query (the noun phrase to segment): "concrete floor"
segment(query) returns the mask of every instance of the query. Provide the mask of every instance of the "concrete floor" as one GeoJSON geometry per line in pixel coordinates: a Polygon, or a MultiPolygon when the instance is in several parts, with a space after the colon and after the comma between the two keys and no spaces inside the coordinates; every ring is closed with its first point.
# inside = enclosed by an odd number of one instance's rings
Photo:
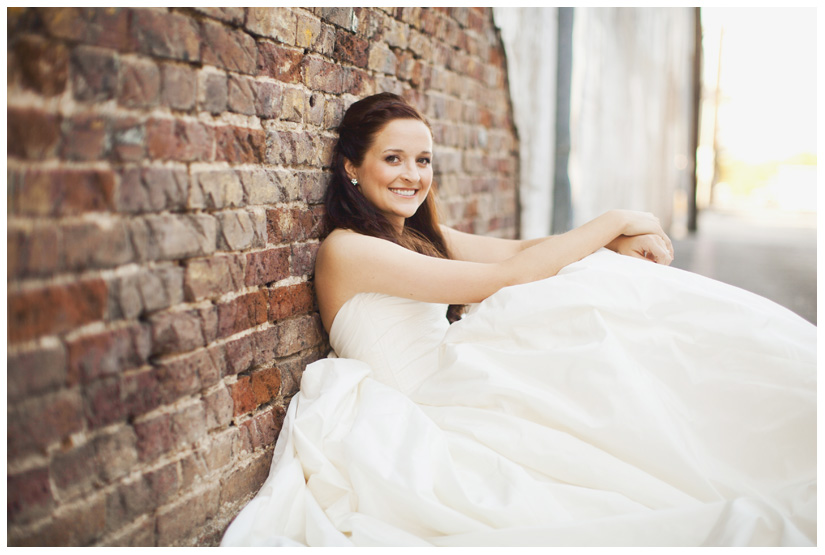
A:
{"type": "Polygon", "coordinates": [[[698,231],[683,238],[673,238],[675,257],[673,266],[695,272],[751,291],[781,304],[813,323],[817,324],[816,231],[816,213],[809,213],[769,211],[759,212],[727,212],[707,210],[701,213],[698,222],[698,231]]]}

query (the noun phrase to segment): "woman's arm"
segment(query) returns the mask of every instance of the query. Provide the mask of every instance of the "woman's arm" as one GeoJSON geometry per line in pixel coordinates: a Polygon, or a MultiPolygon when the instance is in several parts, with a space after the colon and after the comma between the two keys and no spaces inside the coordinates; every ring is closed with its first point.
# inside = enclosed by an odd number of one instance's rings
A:
{"type": "Polygon", "coordinates": [[[655,217],[649,214],[625,211],[611,211],[565,234],[527,243],[503,260],[486,262],[440,259],[419,254],[384,240],[343,230],[334,232],[323,243],[316,258],[315,282],[322,318],[328,330],[335,315],[345,301],[360,292],[374,292],[429,302],[460,304],[479,302],[505,286],[535,281],[554,275],[562,268],[592,253],[622,235],[655,234],[666,237],[655,217]]]}

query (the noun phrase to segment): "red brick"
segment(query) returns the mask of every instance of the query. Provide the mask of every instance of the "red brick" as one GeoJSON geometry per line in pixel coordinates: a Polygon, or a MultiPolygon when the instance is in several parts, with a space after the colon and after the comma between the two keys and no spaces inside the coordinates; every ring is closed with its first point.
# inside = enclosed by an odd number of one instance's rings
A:
{"type": "Polygon", "coordinates": [[[272,452],[266,451],[256,456],[244,466],[238,465],[233,467],[230,474],[222,480],[221,487],[220,502],[222,507],[230,507],[233,513],[238,512],[260,488],[268,476],[272,458],[272,452]]]}
{"type": "Polygon", "coordinates": [[[225,8],[209,7],[194,7],[193,9],[215,19],[221,20],[231,24],[242,24],[245,16],[245,9],[241,7],[229,7],[225,8]]]}
{"type": "Polygon", "coordinates": [[[313,274],[314,270],[315,260],[319,246],[319,243],[307,243],[307,244],[292,245],[291,268],[291,274],[296,277],[309,276],[313,274]]]}
{"type": "Polygon", "coordinates": [[[224,211],[216,214],[220,229],[217,246],[219,250],[238,251],[266,246],[266,225],[265,214],[263,209],[254,209],[248,210],[240,210],[224,211]]]}
{"type": "Polygon", "coordinates": [[[99,160],[105,158],[108,154],[109,134],[107,118],[88,114],[67,119],[63,124],[63,136],[61,154],[62,158],[72,160],[99,160]]]}
{"type": "Polygon", "coordinates": [[[129,9],[110,8],[42,8],[37,11],[50,35],[62,39],[121,50],[129,50],[129,9]]]}
{"type": "Polygon", "coordinates": [[[319,236],[322,222],[317,213],[311,209],[300,207],[280,207],[275,209],[267,210],[267,222],[268,242],[277,244],[303,241],[309,238],[315,238],[319,236]]]}
{"type": "Polygon", "coordinates": [[[134,48],[142,53],[161,58],[168,58],[185,61],[196,62],[200,60],[200,50],[201,38],[198,24],[188,17],[179,14],[166,12],[154,9],[137,9],[133,11],[131,33],[134,48]]]}
{"type": "Polygon", "coordinates": [[[290,252],[287,247],[281,247],[250,253],[246,255],[246,269],[244,282],[246,286],[252,286],[275,282],[285,278],[289,276],[289,256],[290,252]]]}
{"type": "Polygon", "coordinates": [[[225,358],[227,367],[226,370],[227,374],[237,374],[243,372],[251,368],[256,361],[257,349],[254,335],[246,335],[227,342],[225,346],[225,358]]]}
{"type": "Polygon", "coordinates": [[[229,110],[238,113],[249,115],[255,114],[255,93],[254,91],[256,83],[252,78],[240,75],[230,75],[228,82],[228,104],[229,110]]]}
{"type": "Polygon", "coordinates": [[[161,97],[164,104],[174,109],[187,111],[195,108],[197,85],[197,76],[195,70],[187,66],[172,64],[164,64],[162,67],[162,93],[161,97]]]}
{"type": "Polygon", "coordinates": [[[167,546],[189,545],[192,541],[192,537],[210,521],[214,518],[218,511],[220,496],[219,486],[214,486],[204,491],[182,500],[175,505],[161,510],[157,515],[157,523],[158,545],[167,546]]]}
{"type": "Polygon", "coordinates": [[[319,318],[316,314],[297,317],[276,323],[276,327],[278,331],[279,343],[276,350],[276,355],[280,357],[290,356],[304,350],[317,345],[323,340],[323,331],[319,318]]]}
{"type": "Polygon", "coordinates": [[[51,511],[54,505],[54,498],[51,491],[49,473],[48,468],[35,468],[30,470],[19,473],[7,475],[7,522],[11,524],[24,523],[46,515],[51,511]]]}
{"type": "Polygon", "coordinates": [[[66,225],[61,227],[63,251],[63,268],[80,271],[96,268],[110,268],[134,261],[136,257],[129,232],[124,221],[118,220],[112,223],[90,222],[80,222],[66,225]]]}
{"type": "Polygon", "coordinates": [[[79,381],[86,383],[106,375],[112,375],[120,373],[127,369],[136,367],[146,363],[150,349],[149,343],[148,330],[143,326],[136,324],[128,327],[85,336],[75,339],[67,344],[69,360],[69,380],[70,386],[79,381]]]}
{"type": "Polygon", "coordinates": [[[328,22],[348,30],[353,31],[356,24],[353,8],[349,7],[344,8],[330,7],[325,7],[323,8],[319,8],[320,12],[319,14],[322,19],[328,22]]]}
{"type": "Polygon", "coordinates": [[[346,67],[343,72],[343,88],[351,94],[358,95],[367,95],[375,93],[377,86],[374,77],[369,73],[361,69],[346,67]]]}
{"type": "Polygon", "coordinates": [[[16,196],[9,199],[14,213],[41,216],[65,216],[81,214],[87,212],[111,210],[113,206],[114,184],[113,172],[106,170],[79,170],[65,169],[50,171],[29,171],[24,174],[22,187],[16,196]]]}
{"type": "Polygon", "coordinates": [[[216,145],[215,161],[224,161],[234,164],[259,164],[264,162],[266,147],[266,136],[263,130],[228,126],[215,127],[216,145]]]}
{"type": "Polygon", "coordinates": [[[216,114],[223,112],[227,109],[228,89],[228,84],[227,75],[224,73],[200,72],[198,77],[199,81],[198,104],[199,109],[207,111],[216,114]]]}
{"type": "Polygon", "coordinates": [[[228,255],[216,255],[212,257],[187,261],[184,282],[185,295],[187,300],[199,300],[205,298],[213,298],[228,292],[237,290],[243,287],[243,282],[248,256],[230,254],[228,255]]]}
{"type": "Polygon", "coordinates": [[[128,221],[136,254],[137,260],[174,260],[210,254],[216,250],[217,230],[217,221],[211,214],[172,214],[152,215],[128,221]]]}
{"type": "Polygon", "coordinates": [[[369,48],[369,42],[340,28],[336,33],[336,38],[333,56],[336,60],[347,64],[351,64],[363,68],[367,67],[369,62],[369,58],[367,53],[369,48]]]}
{"type": "Polygon", "coordinates": [[[158,212],[164,210],[179,210],[185,208],[189,194],[189,177],[187,171],[165,168],[132,168],[125,171],[120,177],[120,185],[117,190],[116,201],[118,211],[133,213],[144,212],[158,212]]]}
{"type": "Polygon", "coordinates": [[[256,82],[254,90],[255,94],[255,103],[254,105],[255,113],[262,118],[271,118],[279,116],[281,112],[281,101],[283,93],[281,85],[276,83],[266,82],[256,82]]]}
{"type": "Polygon", "coordinates": [[[93,321],[100,320],[105,312],[106,294],[105,283],[100,279],[92,279],[73,283],[47,286],[42,288],[11,293],[8,297],[8,305],[9,341],[12,343],[31,339],[45,335],[61,333],[93,321]]]}
{"type": "Polygon", "coordinates": [[[190,405],[176,412],[172,417],[172,429],[175,443],[179,448],[188,447],[197,442],[206,434],[206,421],[204,408],[199,402],[198,404],[190,405]]]}
{"type": "Polygon", "coordinates": [[[66,351],[62,344],[49,347],[40,347],[30,350],[9,354],[7,358],[7,390],[8,400],[11,402],[55,390],[67,382],[67,362],[66,351]]]}
{"type": "Polygon", "coordinates": [[[63,266],[60,257],[62,242],[55,225],[48,224],[44,227],[36,227],[32,229],[7,229],[7,274],[10,279],[28,276],[36,276],[47,275],[55,272],[63,266]]]}
{"type": "Polygon", "coordinates": [[[12,460],[26,454],[37,453],[44,454],[46,447],[83,429],[83,410],[82,401],[77,391],[69,391],[63,390],[43,397],[31,398],[8,409],[7,432],[8,459],[12,460]]]}
{"type": "Polygon", "coordinates": [[[164,401],[168,392],[164,388],[159,380],[156,368],[149,368],[123,376],[120,386],[121,401],[129,418],[133,418],[144,414],[160,406],[164,401]]]}
{"type": "Polygon", "coordinates": [[[84,390],[86,418],[88,426],[93,430],[123,420],[128,416],[127,406],[121,401],[121,381],[119,377],[101,379],[87,385],[84,390]]]}
{"type": "Polygon", "coordinates": [[[137,437],[137,441],[136,445],[138,454],[138,459],[141,461],[153,460],[170,450],[174,443],[174,436],[172,430],[172,416],[169,414],[162,414],[151,419],[139,422],[135,422],[134,429],[137,437]]]}
{"type": "Polygon", "coordinates": [[[64,506],[49,519],[45,519],[34,528],[28,528],[12,537],[10,533],[9,545],[39,547],[49,546],[60,547],[86,546],[91,544],[101,536],[105,529],[106,515],[106,509],[105,496],[100,495],[90,498],[83,499],[70,506],[64,506]]]}
{"type": "Polygon", "coordinates": [[[33,160],[42,160],[55,157],[60,138],[60,120],[58,116],[33,109],[9,108],[7,112],[7,143],[9,156],[33,160]]]}
{"type": "Polygon", "coordinates": [[[152,329],[152,354],[159,355],[186,352],[205,345],[205,324],[201,312],[197,310],[189,310],[159,313],[148,318],[152,329]]]}
{"type": "Polygon", "coordinates": [[[108,50],[91,47],[79,46],[74,49],[71,54],[71,81],[74,98],[79,101],[90,102],[102,102],[115,98],[118,86],[118,77],[120,62],[116,54],[108,50]]]}
{"type": "Polygon", "coordinates": [[[62,498],[71,497],[91,491],[95,485],[99,485],[99,466],[95,454],[95,449],[92,442],[88,442],[65,451],[59,451],[54,454],[51,461],[51,473],[57,490],[62,498]]]}
{"type": "Polygon", "coordinates": [[[121,63],[120,84],[118,94],[118,103],[123,106],[131,108],[149,108],[157,105],[160,99],[161,83],[161,75],[158,67],[154,62],[125,60],[121,63]]]}
{"type": "Polygon", "coordinates": [[[221,169],[213,171],[194,172],[192,182],[193,186],[187,202],[188,208],[205,208],[210,209],[240,206],[244,205],[244,192],[240,177],[237,172],[230,169],[221,169]]]}
{"type": "Polygon", "coordinates": [[[160,364],[156,371],[156,375],[165,403],[172,403],[185,396],[193,394],[217,381],[219,372],[208,351],[204,350],[199,351],[173,361],[160,364]]]}
{"type": "Polygon", "coordinates": [[[146,125],[146,134],[147,152],[152,159],[185,161],[204,161],[211,160],[215,134],[215,128],[196,121],[165,119],[150,119],[146,125]]]}
{"type": "Polygon", "coordinates": [[[239,376],[237,382],[229,386],[230,394],[233,401],[233,416],[238,416],[250,412],[256,408],[256,404],[255,395],[251,385],[251,378],[248,376],[239,376]]]}
{"type": "Polygon", "coordinates": [[[250,376],[251,380],[251,385],[257,406],[265,404],[276,399],[279,396],[281,379],[279,370],[276,368],[268,368],[253,372],[250,376]]]}
{"type": "Polygon", "coordinates": [[[251,74],[255,73],[257,52],[255,41],[252,37],[242,32],[211,21],[204,21],[202,25],[203,55],[203,63],[241,73],[251,74]]]}
{"type": "Polygon", "coordinates": [[[271,289],[269,292],[269,321],[276,321],[300,314],[304,314],[315,309],[315,302],[314,293],[309,282],[302,283],[271,289]]]}
{"type": "Polygon", "coordinates": [[[44,40],[38,37],[25,36],[17,40],[13,47],[22,86],[35,92],[48,97],[59,95],[65,91],[68,80],[69,70],[69,50],[65,45],[44,40]]]}
{"type": "Polygon", "coordinates": [[[268,312],[266,295],[264,291],[257,291],[243,295],[232,300],[218,305],[218,337],[227,337],[244,330],[254,327],[267,321],[268,312]]]}
{"type": "Polygon", "coordinates": [[[302,49],[289,48],[266,42],[260,42],[258,49],[256,64],[259,75],[270,77],[286,83],[301,83],[301,68],[304,54],[302,49]]]}

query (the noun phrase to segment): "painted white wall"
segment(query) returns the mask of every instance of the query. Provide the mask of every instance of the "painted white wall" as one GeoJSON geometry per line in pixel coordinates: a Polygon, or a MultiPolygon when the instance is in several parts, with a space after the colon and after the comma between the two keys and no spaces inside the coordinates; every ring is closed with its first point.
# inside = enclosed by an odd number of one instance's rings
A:
{"type": "Polygon", "coordinates": [[[571,149],[569,169],[573,202],[573,224],[580,225],[610,208],[625,208],[655,212],[666,228],[682,225],[686,215],[684,208],[692,176],[690,160],[693,156],[689,145],[692,105],[692,67],[694,52],[694,8],[576,8],[574,13],[571,101],[571,149]]]}
{"type": "Polygon", "coordinates": [[[528,239],[550,235],[554,169],[556,85],[557,35],[557,8],[507,8],[493,7],[494,23],[499,27],[507,59],[509,86],[515,121],[519,139],[520,159],[520,192],[521,216],[520,228],[521,238],[528,239]]]}

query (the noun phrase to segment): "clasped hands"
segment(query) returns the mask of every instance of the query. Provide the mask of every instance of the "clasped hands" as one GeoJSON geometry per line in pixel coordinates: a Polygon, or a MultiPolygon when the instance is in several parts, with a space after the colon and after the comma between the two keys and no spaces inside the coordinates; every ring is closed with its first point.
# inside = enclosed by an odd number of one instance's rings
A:
{"type": "Polygon", "coordinates": [[[618,237],[605,247],[620,254],[649,260],[660,264],[669,265],[672,261],[674,257],[673,248],[669,241],[667,242],[659,235],[650,233],[646,234],[629,236],[623,235],[618,237]]]}

